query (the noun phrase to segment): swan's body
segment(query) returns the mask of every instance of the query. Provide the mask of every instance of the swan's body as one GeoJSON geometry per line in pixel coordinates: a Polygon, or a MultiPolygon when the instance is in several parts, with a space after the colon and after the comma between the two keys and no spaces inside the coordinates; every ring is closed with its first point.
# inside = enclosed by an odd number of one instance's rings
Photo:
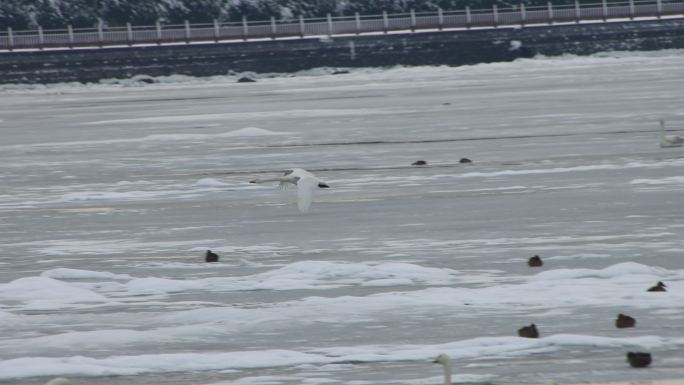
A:
{"type": "Polygon", "coordinates": [[[313,193],[316,187],[321,188],[329,188],[328,184],[319,179],[311,173],[301,168],[295,168],[285,172],[284,176],[262,179],[255,179],[249,182],[259,184],[269,182],[279,182],[279,187],[282,189],[286,188],[290,185],[297,185],[298,205],[298,209],[302,212],[308,211],[313,199],[313,193]]]}
{"type": "Polygon", "coordinates": [[[440,354],[435,358],[433,362],[436,363],[443,365],[444,369],[444,385],[451,385],[451,380],[452,370],[451,361],[449,357],[445,354],[444,353],[440,354]]]}
{"type": "Polygon", "coordinates": [[[66,378],[58,377],[60,378],[55,378],[46,383],[45,385],[73,385],[73,383],[67,379],[66,378]]]}
{"type": "Polygon", "coordinates": [[[665,135],[665,124],[664,120],[660,120],[660,139],[661,137],[660,146],[661,148],[674,147],[681,147],[684,143],[684,138],[680,136],[676,135],[665,135]]]}

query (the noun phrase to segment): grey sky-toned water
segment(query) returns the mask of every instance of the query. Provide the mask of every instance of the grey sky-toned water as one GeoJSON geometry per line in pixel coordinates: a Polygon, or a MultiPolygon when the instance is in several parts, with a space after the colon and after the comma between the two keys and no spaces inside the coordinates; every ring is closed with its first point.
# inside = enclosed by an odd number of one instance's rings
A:
{"type": "Polygon", "coordinates": [[[658,119],[664,118],[673,134],[684,134],[684,54],[683,50],[524,60],[454,68],[434,67],[354,70],[350,74],[263,78],[253,84],[237,84],[231,76],[208,79],[163,78],[159,84],[60,85],[41,88],[6,86],[0,90],[0,326],[0,384],[40,384],[57,375],[73,378],[76,384],[294,384],[441,384],[441,369],[429,360],[443,351],[453,356],[456,380],[468,383],[510,384],[680,378],[684,375],[683,148],[658,148],[658,119]],[[305,167],[332,186],[316,192],[310,213],[297,212],[295,191],[247,183],[251,178],[275,175],[291,167],[305,167]],[[650,351],[654,357],[652,369],[634,370],[625,363],[626,351],[650,351]],[[619,312],[637,317],[637,328],[618,331],[612,323],[619,312]],[[519,339],[515,330],[532,322],[539,327],[542,339],[519,339]],[[542,268],[530,269],[524,261],[536,253],[546,261],[542,268]],[[660,279],[670,285],[667,293],[645,292],[660,279]],[[202,263],[207,248],[222,256],[218,264],[202,263]],[[427,160],[428,167],[409,166],[418,159],[427,160]],[[474,163],[458,163],[465,156],[474,163]]]}

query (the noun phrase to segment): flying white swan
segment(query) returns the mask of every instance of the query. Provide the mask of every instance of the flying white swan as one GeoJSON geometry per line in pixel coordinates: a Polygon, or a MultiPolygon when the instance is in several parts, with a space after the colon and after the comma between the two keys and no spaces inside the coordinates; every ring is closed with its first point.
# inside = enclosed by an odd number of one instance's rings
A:
{"type": "Polygon", "coordinates": [[[433,363],[438,363],[444,366],[444,385],[451,385],[451,380],[452,370],[451,361],[448,355],[447,355],[443,353],[441,354],[440,354],[434,359],[433,363]]]}
{"type": "Polygon", "coordinates": [[[269,182],[280,182],[278,186],[282,189],[287,188],[288,184],[297,185],[298,205],[298,209],[302,212],[307,212],[312,202],[314,189],[317,187],[322,188],[329,188],[329,185],[316,177],[312,173],[300,168],[294,168],[294,169],[286,171],[284,175],[279,177],[260,179],[255,179],[249,182],[259,184],[269,182]]]}
{"type": "Polygon", "coordinates": [[[55,378],[46,383],[45,385],[73,385],[73,383],[67,379],[66,378],[58,377],[60,378],[55,378]]]}
{"type": "Polygon", "coordinates": [[[660,146],[661,148],[676,147],[681,147],[684,143],[684,138],[676,135],[665,135],[665,122],[661,118],[660,123],[660,139],[661,137],[660,146]]]}

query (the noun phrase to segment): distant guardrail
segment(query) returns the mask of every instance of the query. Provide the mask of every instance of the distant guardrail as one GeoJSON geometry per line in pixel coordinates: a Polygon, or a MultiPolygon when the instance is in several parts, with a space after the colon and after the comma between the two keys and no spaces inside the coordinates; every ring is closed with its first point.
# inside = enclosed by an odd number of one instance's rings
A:
{"type": "Polygon", "coordinates": [[[75,29],[70,26],[59,30],[44,30],[40,27],[35,30],[14,31],[10,28],[0,33],[0,50],[91,47],[128,46],[151,44],[214,42],[237,40],[290,38],[327,35],[331,36],[348,34],[383,33],[398,31],[437,30],[455,28],[495,28],[505,26],[523,26],[533,24],[546,24],[594,21],[609,21],[617,19],[632,19],[641,17],[684,16],[684,0],[661,0],[608,2],[604,0],[600,3],[588,4],[552,5],[551,1],[545,6],[527,7],[523,4],[511,8],[471,9],[467,7],[463,10],[449,11],[440,10],[430,13],[415,13],[389,14],[385,12],[380,15],[328,16],[324,18],[304,18],[285,20],[249,21],[243,17],[242,22],[214,22],[210,24],[198,24],[166,25],[140,26],[108,27],[101,23],[95,28],[75,29]]]}

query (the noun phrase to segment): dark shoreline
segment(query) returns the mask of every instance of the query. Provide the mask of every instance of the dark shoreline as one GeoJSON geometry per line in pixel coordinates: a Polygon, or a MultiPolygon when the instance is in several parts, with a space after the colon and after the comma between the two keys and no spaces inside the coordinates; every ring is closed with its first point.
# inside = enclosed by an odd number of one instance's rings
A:
{"type": "Polygon", "coordinates": [[[0,52],[0,83],[21,83],[94,82],[109,78],[129,78],[136,75],[165,76],[176,74],[195,76],[225,75],[230,72],[287,73],[321,67],[376,67],[400,65],[461,65],[512,60],[541,54],[551,56],[566,54],[585,55],[605,51],[655,50],[684,48],[684,18],[587,24],[547,25],[518,28],[481,29],[433,32],[387,34],[241,42],[89,49],[0,52]]]}

